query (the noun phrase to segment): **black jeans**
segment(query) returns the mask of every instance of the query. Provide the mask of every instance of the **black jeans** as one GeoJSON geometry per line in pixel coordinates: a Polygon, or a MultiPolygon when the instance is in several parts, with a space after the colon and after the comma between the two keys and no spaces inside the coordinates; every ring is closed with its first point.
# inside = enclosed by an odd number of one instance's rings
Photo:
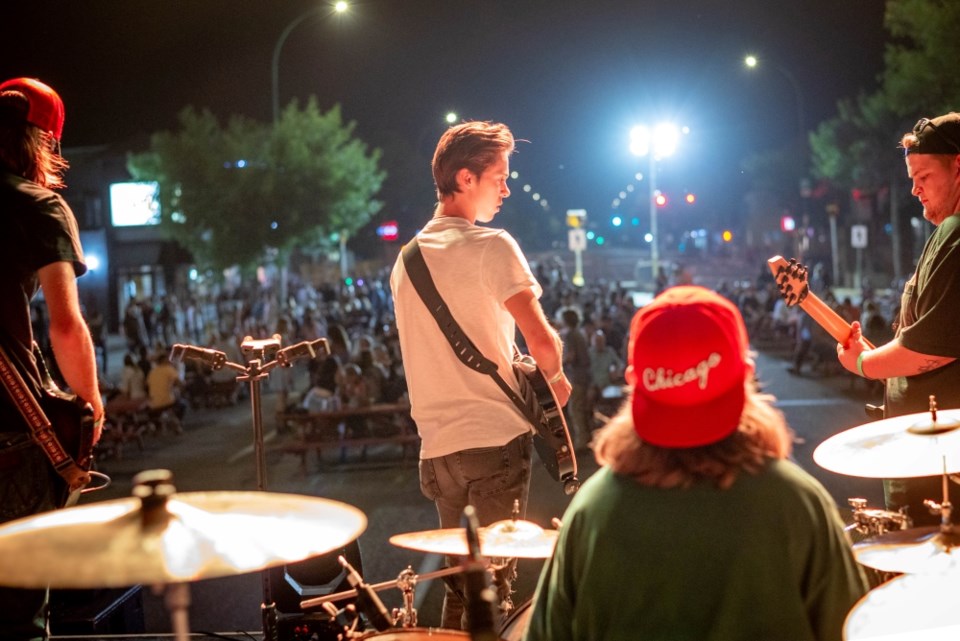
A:
{"type": "MultiPolygon", "coordinates": [[[[57,507],[57,494],[56,474],[42,450],[32,443],[29,435],[25,433],[0,432],[0,523],[52,510],[57,507]]],[[[47,589],[31,590],[0,587],[0,635],[4,640],[21,641],[47,638],[47,589]]]]}
{"type": "MultiPolygon", "coordinates": [[[[422,494],[436,503],[442,529],[460,528],[463,511],[467,504],[476,508],[479,525],[486,526],[498,521],[511,518],[514,501],[519,501],[521,519],[525,517],[531,471],[532,434],[524,434],[501,446],[464,450],[440,457],[420,460],[420,478],[422,494]]],[[[442,628],[462,629],[464,608],[461,577],[457,576],[447,581],[442,616],[442,628]]],[[[517,561],[513,560],[507,563],[498,577],[496,587],[502,610],[511,608],[510,595],[517,561]]],[[[451,566],[459,563],[459,559],[447,558],[451,566]]]]}

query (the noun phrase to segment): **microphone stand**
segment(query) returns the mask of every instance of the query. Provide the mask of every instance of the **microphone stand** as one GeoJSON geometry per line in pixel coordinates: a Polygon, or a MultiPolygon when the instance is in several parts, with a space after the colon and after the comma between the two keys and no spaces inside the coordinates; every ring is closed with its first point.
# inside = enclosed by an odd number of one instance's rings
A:
{"type": "MultiPolygon", "coordinates": [[[[304,358],[314,358],[320,355],[330,355],[327,338],[304,341],[281,349],[281,335],[275,334],[269,339],[254,339],[247,335],[241,345],[241,353],[246,361],[246,365],[228,361],[225,352],[190,345],[176,344],[171,348],[170,360],[178,364],[184,359],[195,360],[218,370],[224,367],[238,371],[237,381],[249,383],[254,436],[254,450],[258,491],[266,491],[266,460],[264,444],[261,399],[261,381],[269,375],[270,371],[279,366],[290,367],[294,361],[304,358]]],[[[270,573],[267,568],[261,572],[263,592],[261,611],[264,641],[278,641],[278,615],[272,592],[270,573]]]]}

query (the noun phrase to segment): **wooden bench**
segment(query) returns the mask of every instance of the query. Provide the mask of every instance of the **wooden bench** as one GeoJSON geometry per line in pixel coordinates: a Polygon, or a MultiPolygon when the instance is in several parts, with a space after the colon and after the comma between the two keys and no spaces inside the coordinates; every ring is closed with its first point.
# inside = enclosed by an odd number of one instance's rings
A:
{"type": "Polygon", "coordinates": [[[301,455],[301,467],[305,472],[308,453],[315,452],[319,464],[324,449],[338,448],[341,454],[340,461],[345,462],[346,448],[364,448],[375,445],[388,444],[400,445],[402,449],[402,459],[406,460],[407,446],[419,444],[419,437],[410,414],[410,405],[402,403],[396,404],[374,404],[369,406],[321,412],[283,412],[277,415],[277,425],[281,431],[285,429],[292,434],[275,448],[285,453],[293,453],[301,455]]]}

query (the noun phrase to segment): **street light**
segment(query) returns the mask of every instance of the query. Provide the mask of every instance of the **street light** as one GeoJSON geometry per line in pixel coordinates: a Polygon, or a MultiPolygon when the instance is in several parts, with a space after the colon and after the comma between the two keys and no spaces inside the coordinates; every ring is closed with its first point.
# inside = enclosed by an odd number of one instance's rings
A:
{"type": "MultiPolygon", "coordinates": [[[[798,133],[802,136],[805,132],[805,123],[803,101],[800,88],[794,76],[784,67],[772,61],[769,64],[784,76],[790,84],[794,92],[796,104],[798,129],[798,133]]],[[[760,62],[756,55],[747,55],[744,59],[744,65],[750,69],[756,69],[760,62]]]]}
{"type": "Polygon", "coordinates": [[[310,16],[321,13],[332,8],[333,13],[341,14],[347,11],[350,5],[344,0],[340,0],[331,5],[316,6],[308,10],[290,22],[281,33],[276,43],[273,51],[271,68],[272,108],[272,117],[275,124],[279,118],[279,61],[281,50],[290,33],[310,16]]]}
{"type": "Polygon", "coordinates": [[[630,152],[639,157],[647,157],[649,164],[649,191],[648,202],[650,213],[651,275],[655,282],[659,271],[659,256],[657,222],[657,206],[656,199],[658,195],[656,186],[657,168],[657,162],[661,159],[672,155],[676,150],[680,136],[680,131],[677,126],[671,123],[666,122],[656,125],[652,130],[644,125],[635,126],[630,132],[630,152]]]}

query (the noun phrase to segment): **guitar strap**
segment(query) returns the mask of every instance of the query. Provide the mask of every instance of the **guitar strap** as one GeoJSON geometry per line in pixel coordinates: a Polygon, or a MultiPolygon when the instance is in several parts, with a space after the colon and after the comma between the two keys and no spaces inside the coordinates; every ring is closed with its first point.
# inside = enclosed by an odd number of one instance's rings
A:
{"type": "Polygon", "coordinates": [[[460,361],[472,370],[489,375],[532,425],[536,426],[541,422],[530,404],[520,397],[499,374],[496,363],[486,358],[464,332],[453,316],[437,289],[421,252],[417,237],[405,245],[401,253],[406,271],[412,284],[460,361]]]}
{"type": "Polygon", "coordinates": [[[31,429],[34,442],[40,446],[56,471],[68,485],[70,492],[74,492],[88,485],[92,479],[90,473],[82,469],[64,449],[53,429],[51,423],[34,395],[29,389],[21,374],[12,363],[5,349],[0,344],[0,377],[9,396],[31,429]]]}

